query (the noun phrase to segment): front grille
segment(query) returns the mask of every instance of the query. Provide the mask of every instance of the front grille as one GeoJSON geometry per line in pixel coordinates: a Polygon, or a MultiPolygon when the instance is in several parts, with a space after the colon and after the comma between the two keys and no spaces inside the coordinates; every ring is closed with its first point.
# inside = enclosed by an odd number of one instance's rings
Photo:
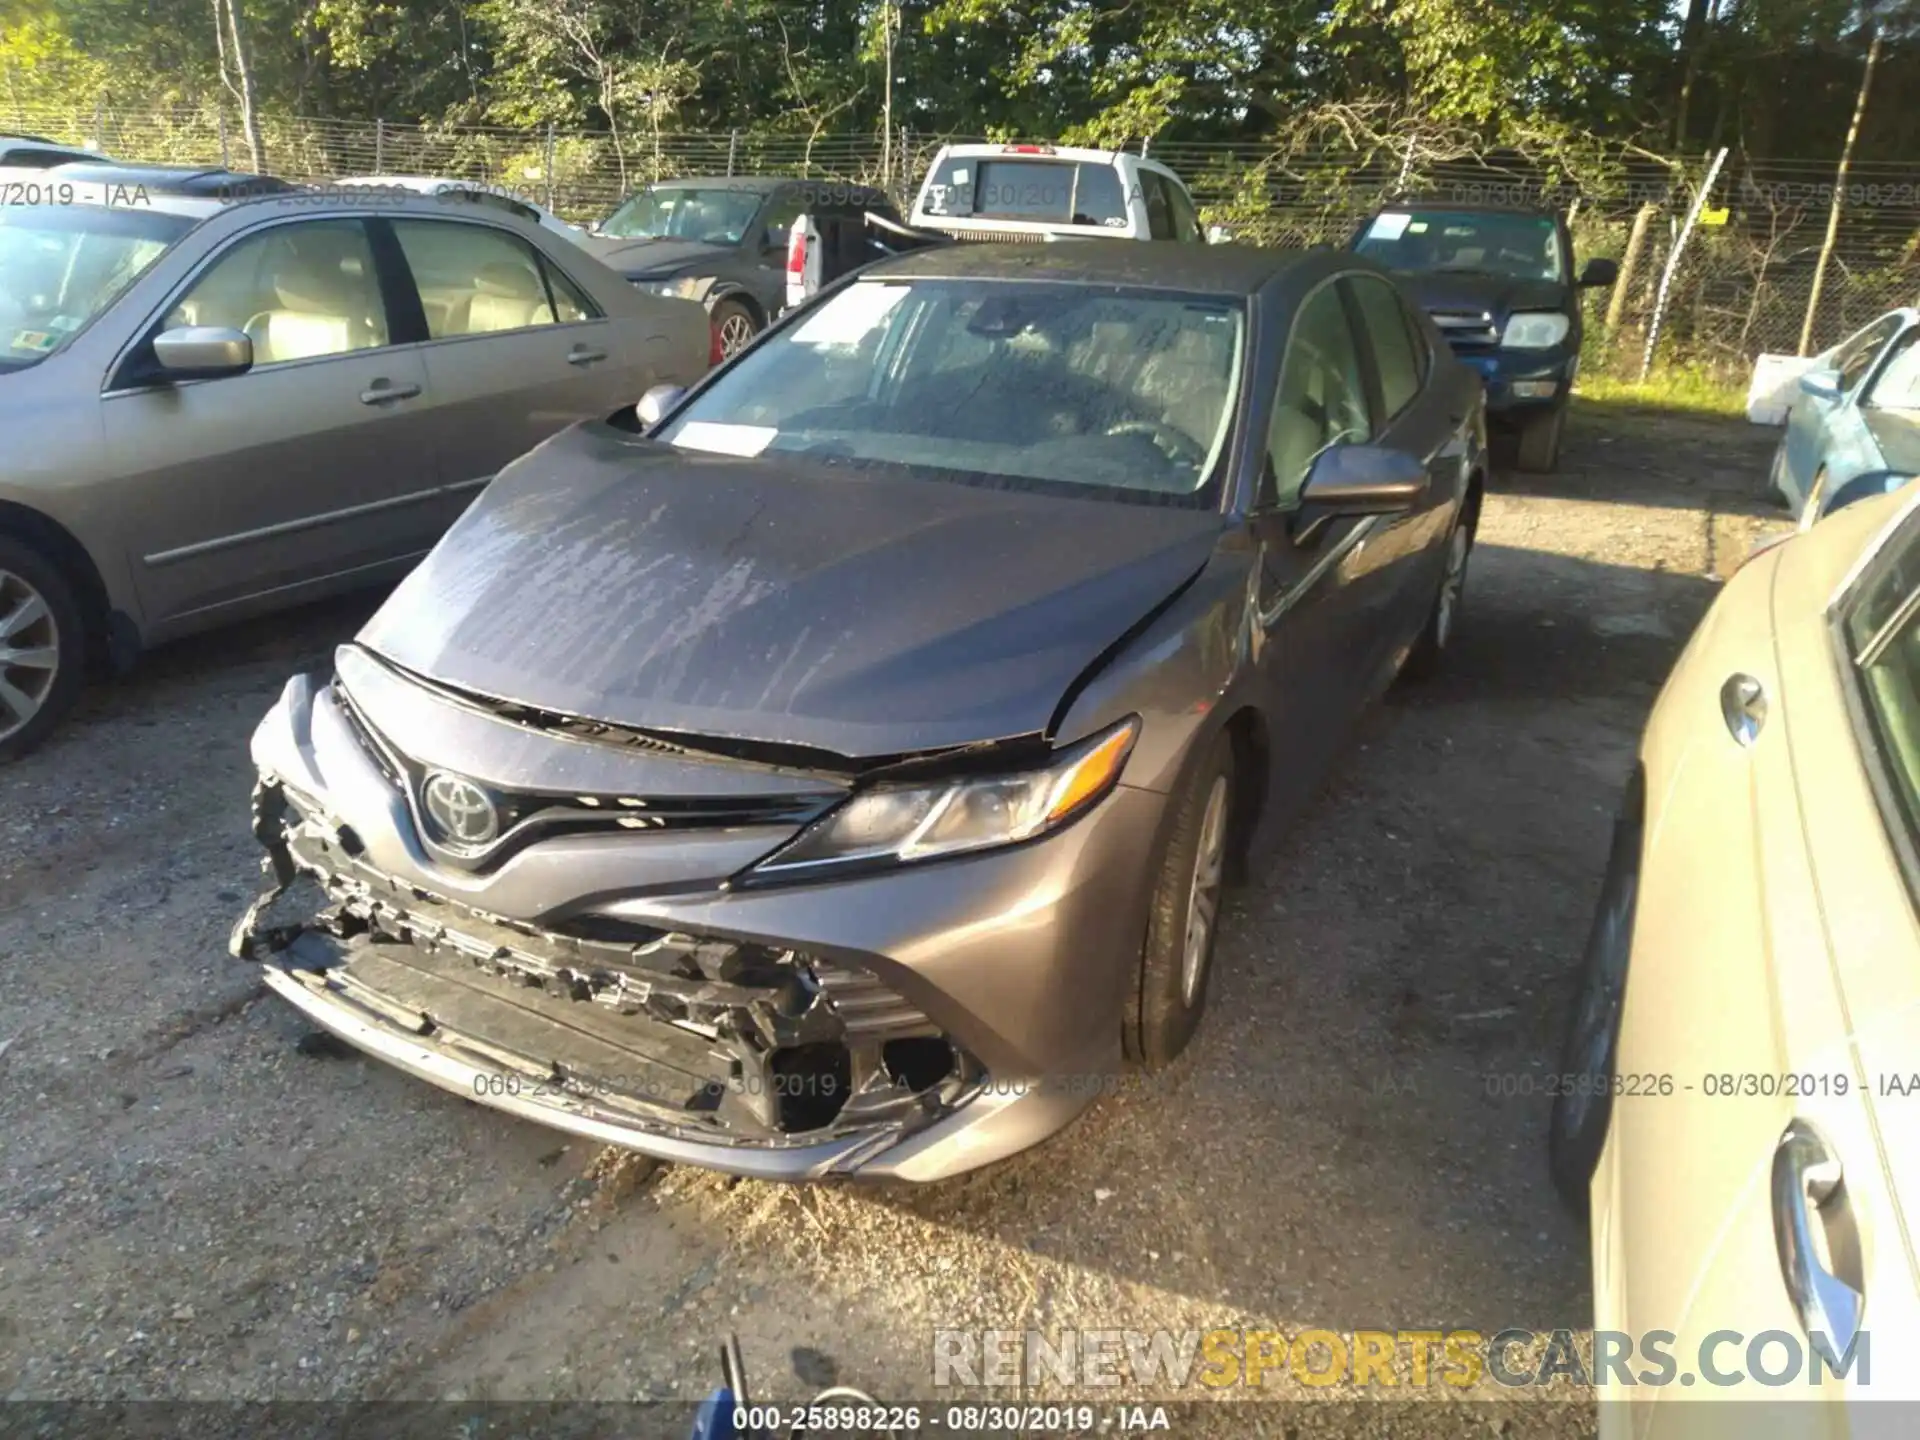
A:
{"type": "Polygon", "coordinates": [[[278,835],[294,865],[317,881],[331,903],[279,952],[295,977],[425,1039],[478,1058],[503,1074],[525,1076],[624,1111],[667,1133],[726,1143],[789,1144],[922,1124],[966,1098],[985,1072],[927,1016],[875,973],[800,951],[593,917],[553,931],[476,910],[458,900],[378,873],[313,825],[295,822],[278,835]]]}
{"type": "Polygon", "coordinates": [[[338,683],[332,693],[363,748],[406,799],[415,827],[435,848],[438,859],[468,869],[492,867],[532,842],[568,835],[673,829],[768,827],[796,829],[816,819],[841,798],[839,791],[779,795],[669,796],[521,791],[472,783],[485,793],[496,814],[495,837],[483,846],[455,847],[434,821],[422,791],[431,775],[450,767],[429,764],[402,752],[381,734],[338,683]]]}
{"type": "Polygon", "coordinates": [[[1498,340],[1498,329],[1491,314],[1485,311],[1453,310],[1429,310],[1431,317],[1449,343],[1457,347],[1476,347],[1494,345],[1498,340]]]}

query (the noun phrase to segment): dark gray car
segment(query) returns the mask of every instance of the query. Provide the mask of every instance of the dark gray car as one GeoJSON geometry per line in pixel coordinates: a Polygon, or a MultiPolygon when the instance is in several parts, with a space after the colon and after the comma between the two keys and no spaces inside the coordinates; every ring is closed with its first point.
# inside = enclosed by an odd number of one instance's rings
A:
{"type": "Polygon", "coordinates": [[[234,939],[276,992],[353,1045],[456,1093],[584,1135],[746,1175],[938,1178],[1018,1151],[1068,1122],[1130,1058],[1159,1066],[1187,1046],[1204,1008],[1222,883],[1254,838],[1283,830],[1345,743],[1363,706],[1403,668],[1435,666],[1452,636],[1485,474],[1482,390],[1380,269],[1351,254],[1089,241],[1083,245],[947,248],[884,263],[792,315],[643,434],[627,418],[568,429],[508,469],[338,658],[332,678],[296,677],[255,734],[256,826],[280,886],[245,916],[234,939]]]}
{"type": "Polygon", "coordinates": [[[76,694],[89,653],[127,661],[143,646],[346,588],[397,580],[501,467],[565,425],[634,400],[655,383],[697,379],[709,356],[708,321],[694,304],[642,295],[562,238],[487,206],[423,197],[299,191],[260,176],[87,166],[57,170],[32,201],[0,205],[0,573],[0,761],[24,752],[47,733],[76,694]],[[232,196],[285,191],[233,204],[232,196]]]}
{"type": "Polygon", "coordinates": [[[633,194],[579,243],[639,286],[655,293],[700,300],[712,315],[721,355],[731,357],[785,308],[789,233],[795,219],[804,214],[838,218],[872,211],[897,223],[899,212],[882,190],[845,182],[774,177],[711,177],[678,179],[650,185],[633,194]]]}

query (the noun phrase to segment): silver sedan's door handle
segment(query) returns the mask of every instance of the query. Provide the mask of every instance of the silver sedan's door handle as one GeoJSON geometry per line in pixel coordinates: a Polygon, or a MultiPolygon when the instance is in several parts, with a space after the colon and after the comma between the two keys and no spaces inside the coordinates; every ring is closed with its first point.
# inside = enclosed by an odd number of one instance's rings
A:
{"type": "Polygon", "coordinates": [[[1803,1330],[1831,1341],[1837,1355],[1849,1350],[1860,1328],[1864,1307],[1863,1280],[1859,1273],[1857,1236],[1853,1227],[1841,1163],[1819,1131],[1798,1118],[1789,1124],[1776,1147],[1771,1172],[1771,1193],[1776,1246],[1785,1285],[1803,1330]],[[1827,1262],[1816,1239],[1815,1226],[1820,1226],[1827,1262]],[[1850,1271],[1846,1279],[1834,1270],[1850,1271]]]}
{"type": "Polygon", "coordinates": [[[608,353],[602,349],[594,349],[581,345],[576,345],[567,356],[568,363],[583,366],[605,360],[608,353]]]}
{"type": "Polygon", "coordinates": [[[418,396],[421,392],[421,386],[414,383],[394,384],[384,379],[378,379],[360,393],[361,404],[377,405],[418,396]]]}

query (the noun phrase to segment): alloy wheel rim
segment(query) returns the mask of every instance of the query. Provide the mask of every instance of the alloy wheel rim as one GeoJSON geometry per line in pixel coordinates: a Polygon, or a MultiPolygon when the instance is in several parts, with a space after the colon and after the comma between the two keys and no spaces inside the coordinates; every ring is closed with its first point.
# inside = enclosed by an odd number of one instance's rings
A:
{"type": "Polygon", "coordinates": [[[0,740],[21,731],[45,705],[59,673],[59,632],[52,610],[38,590],[14,572],[0,569],[0,740]]]}
{"type": "Polygon", "coordinates": [[[731,313],[723,320],[720,327],[721,346],[723,357],[730,357],[743,348],[753,335],[754,328],[750,319],[743,314],[731,313]]]}
{"type": "Polygon", "coordinates": [[[1227,777],[1216,776],[1210,788],[1202,820],[1191,883],[1181,975],[1182,1002],[1190,1008],[1199,992],[1217,916],[1224,866],[1227,801],[1227,777]]]}
{"type": "Polygon", "coordinates": [[[1435,628],[1435,636],[1439,646],[1443,649],[1449,641],[1463,592],[1470,547],[1468,532],[1464,526],[1456,526],[1449,541],[1445,575],[1443,579],[1435,628]]]}
{"type": "Polygon", "coordinates": [[[1612,1040],[1618,1021],[1636,888],[1635,877],[1628,875],[1615,887],[1601,916],[1594,976],[1579,1000],[1572,1051],[1578,1065],[1577,1075],[1589,1078],[1585,1086],[1577,1085],[1564,1097],[1567,1129],[1576,1133],[1585,1128],[1600,1102],[1610,1067],[1612,1040]]]}

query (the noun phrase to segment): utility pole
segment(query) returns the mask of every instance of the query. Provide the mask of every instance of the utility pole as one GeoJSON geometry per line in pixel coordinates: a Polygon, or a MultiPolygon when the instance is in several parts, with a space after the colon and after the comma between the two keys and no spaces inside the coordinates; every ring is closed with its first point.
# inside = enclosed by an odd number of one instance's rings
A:
{"type": "Polygon", "coordinates": [[[884,55],[883,135],[882,178],[883,188],[891,188],[893,166],[892,162],[893,71],[894,44],[897,19],[897,0],[883,0],[882,14],[884,55]]]}
{"type": "Polygon", "coordinates": [[[1872,32],[1852,119],[1844,141],[1837,169],[1826,231],[1816,264],[1796,354],[1802,357],[1808,354],[1824,286],[1825,275],[1835,247],[1852,157],[1867,106],[1875,71],[1881,52],[1881,33],[1876,25],[1872,32]]]}

